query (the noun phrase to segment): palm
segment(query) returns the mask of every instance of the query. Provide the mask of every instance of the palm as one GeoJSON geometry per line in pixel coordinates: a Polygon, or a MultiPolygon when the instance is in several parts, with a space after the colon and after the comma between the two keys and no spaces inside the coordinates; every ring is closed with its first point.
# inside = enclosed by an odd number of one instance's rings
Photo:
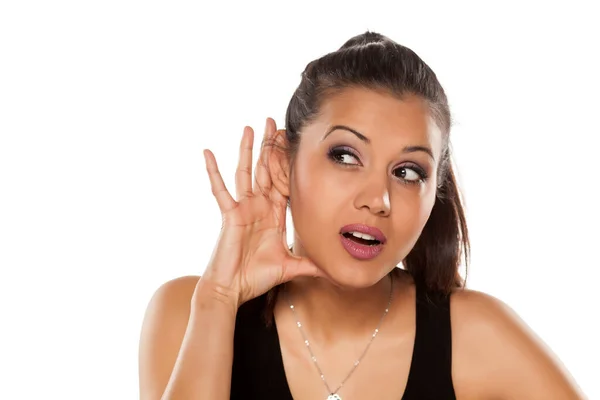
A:
{"type": "MultiPolygon", "coordinates": [[[[240,262],[240,280],[244,283],[240,286],[247,288],[248,292],[243,297],[253,298],[265,292],[282,280],[284,262],[289,256],[289,252],[285,244],[285,207],[275,203],[268,196],[258,195],[240,200],[237,207],[224,215],[224,226],[231,231],[231,243],[236,250],[232,249],[230,255],[239,254],[240,262]]],[[[270,191],[276,191],[273,187],[270,191]]]]}
{"type": "MultiPolygon", "coordinates": [[[[223,226],[218,243],[207,271],[211,277],[218,276],[217,280],[233,286],[238,290],[243,301],[253,298],[267,291],[272,287],[299,275],[318,275],[319,271],[310,261],[292,256],[287,247],[285,223],[287,198],[282,195],[272,183],[267,167],[269,153],[264,149],[255,170],[254,189],[252,185],[251,163],[252,159],[253,131],[247,128],[242,139],[239,164],[236,173],[236,192],[238,201],[234,200],[225,187],[213,155],[209,151],[205,152],[206,161],[213,193],[216,198],[223,217],[223,226]]],[[[265,140],[271,140],[277,132],[274,123],[270,120],[267,124],[265,140]]]]}

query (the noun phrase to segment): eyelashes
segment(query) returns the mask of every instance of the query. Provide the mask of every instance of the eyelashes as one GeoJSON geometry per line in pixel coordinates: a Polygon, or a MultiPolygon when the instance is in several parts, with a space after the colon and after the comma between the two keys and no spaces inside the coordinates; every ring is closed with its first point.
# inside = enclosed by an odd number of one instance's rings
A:
{"type": "MultiPolygon", "coordinates": [[[[417,165],[413,164],[409,164],[398,167],[394,169],[393,174],[401,183],[418,185],[427,181],[428,177],[427,172],[417,165]],[[416,179],[412,179],[406,178],[407,172],[405,171],[411,171],[416,175],[416,179]],[[403,176],[398,176],[397,171],[404,172],[403,176]]],[[[361,165],[358,156],[348,147],[343,146],[341,147],[333,147],[329,149],[327,155],[330,160],[345,167],[356,167],[361,165]],[[351,163],[350,160],[355,160],[355,163],[351,163]]]]}
{"type": "Polygon", "coordinates": [[[358,157],[351,151],[347,148],[343,147],[336,147],[332,148],[328,151],[328,157],[333,161],[340,164],[347,165],[359,165],[357,164],[349,164],[345,162],[348,158],[352,158],[358,161],[358,157]]]}

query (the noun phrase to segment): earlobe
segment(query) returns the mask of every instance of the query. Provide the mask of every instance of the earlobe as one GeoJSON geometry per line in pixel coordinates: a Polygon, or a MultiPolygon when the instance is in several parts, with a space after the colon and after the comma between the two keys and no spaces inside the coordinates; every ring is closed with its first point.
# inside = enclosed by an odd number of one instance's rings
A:
{"type": "Polygon", "coordinates": [[[278,191],[285,197],[289,197],[289,162],[287,154],[285,150],[287,147],[285,136],[285,130],[281,129],[276,132],[272,141],[272,148],[269,154],[269,170],[273,184],[278,191]]]}

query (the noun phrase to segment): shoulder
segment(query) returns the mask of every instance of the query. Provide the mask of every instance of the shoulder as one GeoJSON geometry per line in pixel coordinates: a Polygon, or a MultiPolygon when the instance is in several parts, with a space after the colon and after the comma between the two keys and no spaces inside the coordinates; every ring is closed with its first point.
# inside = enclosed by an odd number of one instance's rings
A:
{"type": "Polygon", "coordinates": [[[201,277],[197,275],[189,275],[176,278],[168,281],[164,283],[157,289],[156,294],[163,294],[177,298],[186,297],[194,292],[196,286],[201,277]]]}
{"type": "Polygon", "coordinates": [[[164,387],[158,383],[167,382],[171,374],[182,341],[186,331],[191,309],[191,300],[200,276],[185,276],[168,281],[159,286],[152,296],[147,306],[142,325],[139,347],[139,363],[140,389],[142,398],[159,398],[164,387]]]}
{"type": "Polygon", "coordinates": [[[150,299],[145,312],[143,327],[143,333],[157,332],[158,328],[170,329],[173,327],[165,324],[174,323],[178,326],[184,321],[187,326],[187,322],[191,307],[191,300],[200,276],[190,276],[176,278],[168,281],[160,285],[155,291],[150,299]]]}
{"type": "Polygon", "coordinates": [[[479,291],[464,289],[458,289],[451,294],[450,308],[452,328],[453,364],[452,371],[457,395],[464,398],[495,398],[502,399],[517,398],[540,399],[556,398],[567,399],[578,399],[582,398],[575,384],[560,362],[535,334],[506,303],[491,295],[479,291]]]}
{"type": "Polygon", "coordinates": [[[169,315],[177,316],[181,314],[188,314],[191,307],[190,303],[195,289],[201,276],[190,276],[177,277],[164,283],[157,288],[149,302],[146,312],[146,317],[151,317],[155,314],[167,311],[169,315]]]}
{"type": "Polygon", "coordinates": [[[172,335],[183,335],[189,316],[191,308],[191,300],[200,276],[184,276],[166,282],[159,286],[152,296],[147,306],[142,327],[142,341],[149,336],[163,335],[168,330],[172,335]]]}

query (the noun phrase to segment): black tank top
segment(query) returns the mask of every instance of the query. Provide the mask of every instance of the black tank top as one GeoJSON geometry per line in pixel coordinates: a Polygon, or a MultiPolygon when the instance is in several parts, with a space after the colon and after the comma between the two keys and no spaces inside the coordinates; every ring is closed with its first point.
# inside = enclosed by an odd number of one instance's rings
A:
{"type": "MultiPolygon", "coordinates": [[[[262,295],[242,305],[238,311],[234,336],[234,351],[231,386],[231,400],[268,400],[272,399],[283,400],[293,400],[285,374],[276,325],[272,323],[268,328],[264,321],[263,315],[266,304],[266,295],[262,295]]],[[[416,285],[416,334],[408,381],[401,400],[456,400],[451,375],[451,334],[449,296],[426,292],[420,285],[416,285]]]]}

